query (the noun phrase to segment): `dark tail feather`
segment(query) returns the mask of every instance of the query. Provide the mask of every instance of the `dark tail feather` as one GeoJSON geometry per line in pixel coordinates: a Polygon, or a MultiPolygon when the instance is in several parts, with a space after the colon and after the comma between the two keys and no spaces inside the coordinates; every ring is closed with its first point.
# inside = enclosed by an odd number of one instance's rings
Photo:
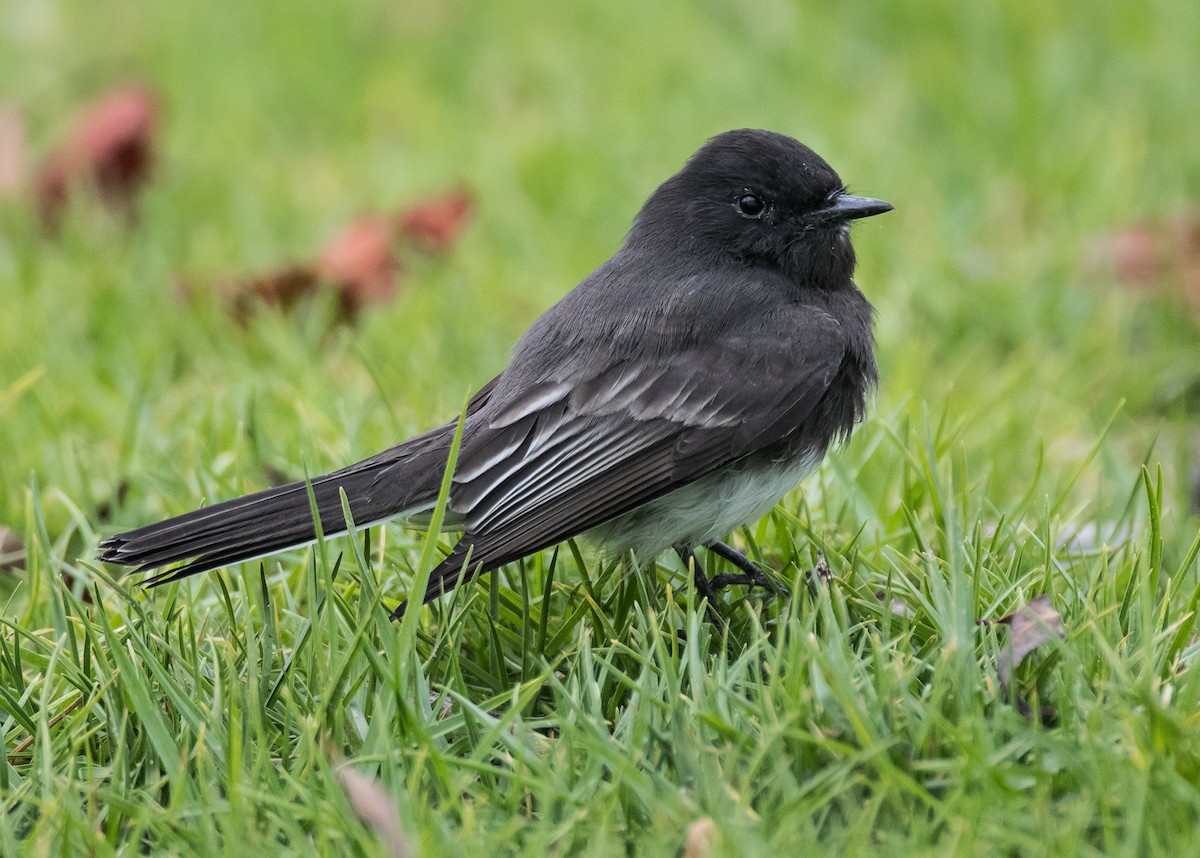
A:
{"type": "MultiPolygon", "coordinates": [[[[153,587],[230,564],[246,561],[312,542],[316,536],[307,482],[298,482],[233,499],[111,537],[100,544],[98,560],[137,568],[141,572],[185,560],[190,562],[149,579],[145,585],[153,587]]],[[[333,535],[347,530],[339,492],[344,489],[355,525],[369,525],[404,513],[425,502],[431,490],[435,498],[440,471],[433,455],[419,455],[394,478],[389,473],[386,486],[376,483],[381,471],[397,466],[399,457],[382,455],[310,481],[324,534],[333,535]],[[411,483],[406,486],[396,486],[397,480],[411,483]]]]}

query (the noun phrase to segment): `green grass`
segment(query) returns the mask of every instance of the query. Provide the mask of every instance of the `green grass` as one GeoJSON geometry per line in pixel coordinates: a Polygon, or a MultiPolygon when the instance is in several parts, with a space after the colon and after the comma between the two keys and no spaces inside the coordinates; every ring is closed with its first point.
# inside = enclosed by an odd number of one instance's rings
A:
{"type": "Polygon", "coordinates": [[[20,199],[0,199],[0,521],[26,538],[26,571],[0,574],[1,854],[387,854],[375,829],[357,816],[337,774],[347,764],[382,786],[419,854],[678,854],[712,820],[710,854],[1193,854],[1200,850],[1200,682],[1195,611],[1200,594],[1188,484],[1196,442],[1198,327],[1175,307],[1122,293],[1095,252],[1104,235],[1137,218],[1171,216],[1200,196],[1199,6],[1186,0],[1133,3],[610,3],[581,8],[526,3],[124,5],[0,3],[0,102],[19,104],[38,152],[61,134],[74,107],[111,82],[138,75],[156,85],[165,104],[160,171],[132,225],[81,204],[50,238],[20,199]],[[792,586],[789,599],[730,593],[730,647],[713,638],[676,563],[631,576],[568,544],[485,578],[401,627],[386,617],[421,568],[424,536],[392,527],[146,593],[88,560],[100,536],[265,485],[267,465],[301,476],[343,464],[454,415],[535,315],[615,249],[639,202],[709,135],[744,124],[790,132],[826,155],[855,191],[891,200],[898,209],[857,229],[861,285],[878,307],[882,384],[869,422],[769,518],[734,537],[792,586]],[[328,307],[234,325],[214,301],[177,302],[174,282],[269,268],[309,254],[357,211],[387,209],[460,182],[477,192],[477,219],[447,259],[411,260],[403,294],[352,328],[327,329],[328,307]],[[1038,649],[1002,690],[994,667],[1007,630],[975,621],[1000,617],[1044,593],[1063,617],[1066,637],[1038,649]],[[1054,717],[1023,717],[1015,693],[1054,717]],[[833,576],[823,584],[808,575],[821,555],[833,576]]]}

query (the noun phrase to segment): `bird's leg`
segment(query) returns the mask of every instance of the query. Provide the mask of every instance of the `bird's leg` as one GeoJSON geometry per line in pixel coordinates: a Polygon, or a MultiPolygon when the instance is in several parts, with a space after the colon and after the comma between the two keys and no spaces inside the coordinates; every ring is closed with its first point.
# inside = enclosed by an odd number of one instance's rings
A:
{"type": "Polygon", "coordinates": [[[709,551],[723,558],[742,570],[744,574],[727,574],[715,575],[706,581],[712,593],[732,584],[757,585],[775,593],[780,592],[778,588],[762,571],[756,564],[739,551],[720,541],[715,541],[705,545],[709,551]]]}
{"type": "Polygon", "coordinates": [[[716,604],[715,593],[696,556],[692,549],[679,547],[676,550],[685,568],[690,567],[692,572],[693,582],[697,595],[706,601],[706,616],[718,629],[725,625],[716,604]]]}

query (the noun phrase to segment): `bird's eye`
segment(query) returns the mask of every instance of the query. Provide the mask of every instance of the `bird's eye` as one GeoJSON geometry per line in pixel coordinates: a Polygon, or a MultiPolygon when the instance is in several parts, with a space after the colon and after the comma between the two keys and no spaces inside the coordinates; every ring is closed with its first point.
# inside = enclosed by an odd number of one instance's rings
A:
{"type": "Polygon", "coordinates": [[[762,198],[756,194],[752,193],[745,193],[738,198],[736,204],[739,212],[746,217],[757,218],[761,216],[765,210],[766,205],[762,198]]]}

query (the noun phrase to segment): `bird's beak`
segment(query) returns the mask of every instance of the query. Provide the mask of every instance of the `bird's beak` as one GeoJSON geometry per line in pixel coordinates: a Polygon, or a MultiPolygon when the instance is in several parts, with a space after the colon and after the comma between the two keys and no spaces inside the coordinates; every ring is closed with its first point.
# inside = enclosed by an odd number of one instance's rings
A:
{"type": "Polygon", "coordinates": [[[820,214],[831,220],[847,220],[872,216],[890,211],[894,208],[891,204],[881,200],[847,194],[840,194],[826,207],[821,210],[820,214]]]}

